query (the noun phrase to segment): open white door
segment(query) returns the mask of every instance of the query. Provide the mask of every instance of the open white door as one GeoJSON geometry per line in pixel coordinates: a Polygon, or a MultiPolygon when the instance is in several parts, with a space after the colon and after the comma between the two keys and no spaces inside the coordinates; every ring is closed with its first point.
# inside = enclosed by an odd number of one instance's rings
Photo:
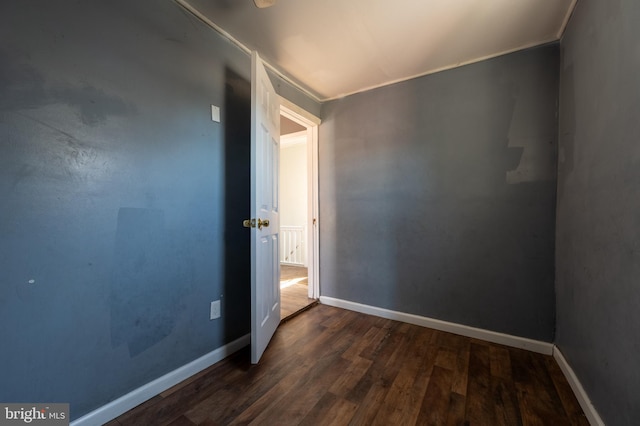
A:
{"type": "Polygon", "coordinates": [[[252,227],[251,257],[251,296],[252,312],[251,349],[251,362],[257,364],[280,322],[280,281],[279,244],[279,157],[280,153],[279,138],[280,112],[279,99],[258,55],[254,50],[252,54],[252,72],[251,159],[251,219],[248,225],[252,227]]]}

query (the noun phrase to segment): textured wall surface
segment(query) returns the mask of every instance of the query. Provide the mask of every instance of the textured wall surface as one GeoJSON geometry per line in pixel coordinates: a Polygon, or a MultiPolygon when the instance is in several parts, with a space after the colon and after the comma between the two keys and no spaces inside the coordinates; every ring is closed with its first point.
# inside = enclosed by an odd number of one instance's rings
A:
{"type": "Polygon", "coordinates": [[[640,369],[637,362],[640,349],[640,92],[640,25],[640,2],[629,0],[601,2],[587,0],[579,2],[561,44],[560,121],[556,253],[557,277],[557,344],[575,371],[604,421],[609,425],[640,425],[640,369]]]}
{"type": "MultiPolygon", "coordinates": [[[[103,1],[81,2],[66,0],[54,2],[28,1],[0,3],[0,328],[2,377],[0,381],[0,402],[70,402],[74,419],[243,335],[250,331],[249,234],[239,225],[249,214],[250,58],[170,1],[103,1]],[[209,301],[222,298],[222,320],[209,321],[209,301]],[[221,106],[223,123],[211,122],[210,104],[221,106]]],[[[275,81],[296,102],[303,98],[283,82],[275,81]]]]}
{"type": "Polygon", "coordinates": [[[320,134],[320,262],[322,295],[546,341],[554,340],[554,222],[556,177],[558,68],[558,45],[548,45],[325,103],[320,134]]]}

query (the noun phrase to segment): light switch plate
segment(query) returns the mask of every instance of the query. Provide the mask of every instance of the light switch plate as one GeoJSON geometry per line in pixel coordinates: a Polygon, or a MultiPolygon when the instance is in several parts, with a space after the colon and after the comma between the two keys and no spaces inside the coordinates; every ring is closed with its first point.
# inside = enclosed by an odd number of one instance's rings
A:
{"type": "Polygon", "coordinates": [[[212,121],[216,122],[220,122],[220,109],[218,106],[212,105],[211,106],[211,115],[212,121]]]}
{"type": "Polygon", "coordinates": [[[220,301],[221,300],[211,301],[210,312],[210,318],[211,320],[215,319],[220,318],[221,314],[221,310],[220,301]]]}

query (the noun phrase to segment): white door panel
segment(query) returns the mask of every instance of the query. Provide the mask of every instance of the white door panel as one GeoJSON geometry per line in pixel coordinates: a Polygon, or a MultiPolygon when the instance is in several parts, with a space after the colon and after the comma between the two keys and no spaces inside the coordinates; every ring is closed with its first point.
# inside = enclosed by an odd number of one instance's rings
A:
{"type": "Polygon", "coordinates": [[[252,136],[251,145],[252,167],[251,215],[255,220],[255,226],[252,230],[252,321],[251,360],[253,364],[258,362],[280,322],[280,295],[279,232],[279,205],[278,196],[279,174],[279,98],[273,87],[257,53],[252,52],[252,136]]]}

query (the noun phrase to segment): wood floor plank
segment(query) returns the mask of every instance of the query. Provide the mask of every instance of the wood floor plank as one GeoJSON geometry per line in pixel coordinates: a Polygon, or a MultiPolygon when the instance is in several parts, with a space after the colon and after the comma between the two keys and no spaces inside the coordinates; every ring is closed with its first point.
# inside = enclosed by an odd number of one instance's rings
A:
{"type": "Polygon", "coordinates": [[[421,359],[419,367],[415,375],[415,379],[405,399],[402,418],[399,423],[411,425],[416,424],[421,410],[422,405],[429,383],[439,348],[426,342],[422,344],[421,352],[416,355],[421,359]]]}
{"type": "Polygon", "coordinates": [[[417,374],[420,369],[422,364],[422,360],[420,356],[421,348],[425,343],[427,336],[419,328],[411,327],[407,329],[406,336],[398,350],[398,357],[393,361],[401,366],[400,367],[383,402],[382,406],[378,412],[376,419],[376,424],[400,424],[405,413],[409,409],[419,404],[418,400],[410,401],[413,395],[411,391],[417,374]]]}
{"type": "Polygon", "coordinates": [[[200,372],[199,372],[163,392],[159,394],[161,398],[165,398],[195,381],[204,376],[211,373],[211,370],[217,367],[214,365],[200,372]]]}
{"type": "MultiPolygon", "coordinates": [[[[449,426],[458,426],[465,425],[465,413],[466,397],[457,393],[452,392],[450,396],[449,405],[449,412],[448,410],[446,425],[449,426]]],[[[466,423],[468,426],[469,422],[466,423]]]]}
{"type": "Polygon", "coordinates": [[[457,353],[455,369],[454,370],[454,376],[452,386],[452,391],[462,396],[466,396],[468,383],[468,373],[470,353],[470,343],[467,341],[467,345],[462,347],[457,353]]]}
{"type": "MultiPolygon", "coordinates": [[[[300,364],[290,363],[285,368],[294,369],[281,378],[271,380],[276,382],[273,387],[240,414],[233,424],[243,424],[248,421],[258,421],[262,418],[267,417],[267,413],[273,408],[284,410],[289,399],[282,401],[291,390],[300,383],[304,383],[315,375],[322,373],[329,366],[324,366],[325,363],[333,362],[337,356],[334,350],[328,350],[327,347],[330,343],[335,344],[336,340],[336,332],[341,329],[342,321],[348,321],[346,313],[342,313],[340,321],[331,325],[332,331],[327,326],[323,332],[316,334],[314,339],[309,339],[299,352],[293,352],[295,358],[304,361],[300,364]]],[[[300,320],[296,317],[291,324],[295,324],[300,320]]],[[[250,392],[253,395],[262,393],[258,392],[250,392]]],[[[300,396],[296,394],[296,400],[300,400],[300,396]]],[[[345,347],[349,343],[345,341],[345,347]]]]}
{"type": "Polygon", "coordinates": [[[517,396],[519,403],[519,408],[522,420],[522,424],[526,426],[544,426],[549,424],[558,425],[556,424],[565,425],[569,423],[565,422],[562,422],[550,416],[544,417],[537,410],[536,404],[534,396],[526,386],[516,382],[517,396]]]}
{"type": "Polygon", "coordinates": [[[281,318],[285,319],[291,315],[315,302],[315,299],[309,298],[308,295],[308,285],[297,283],[281,289],[281,318]]]}
{"type": "MultiPolygon", "coordinates": [[[[354,388],[354,391],[350,393],[349,400],[358,403],[358,409],[353,417],[352,424],[361,424],[371,425],[378,417],[377,415],[388,392],[393,381],[397,375],[400,368],[399,359],[403,356],[402,347],[408,337],[400,333],[396,333],[390,332],[375,350],[376,355],[373,363],[365,375],[354,388]],[[358,398],[362,394],[364,390],[368,390],[364,398],[358,398]]],[[[394,330],[392,326],[389,330],[394,330]]]]}
{"type": "MultiPolygon", "coordinates": [[[[309,369],[313,367],[311,355],[323,345],[325,339],[318,339],[325,335],[321,332],[307,333],[303,339],[297,340],[295,344],[303,349],[300,353],[293,350],[286,351],[284,354],[273,351],[266,351],[259,365],[251,366],[247,372],[239,372],[244,376],[244,380],[237,381],[231,378],[226,379],[230,385],[236,384],[233,388],[239,392],[233,404],[236,408],[230,412],[226,411],[225,418],[237,411],[245,410],[257,401],[260,396],[268,392],[277,393],[280,386],[305,374],[309,369]]],[[[273,344],[290,345],[290,340],[282,342],[276,337],[281,330],[277,330],[273,344]]]]}
{"type": "Polygon", "coordinates": [[[565,411],[572,425],[586,426],[590,425],[580,406],[578,401],[565,377],[556,361],[551,357],[547,357],[545,360],[548,371],[562,403],[565,411]]]}
{"type": "Polygon", "coordinates": [[[491,392],[494,402],[496,422],[497,425],[521,425],[522,421],[519,410],[516,389],[513,380],[510,354],[508,348],[500,345],[489,345],[489,355],[491,379],[491,392]]]}
{"type": "Polygon", "coordinates": [[[356,404],[343,398],[337,396],[330,392],[328,392],[321,398],[307,415],[301,420],[300,425],[310,426],[321,425],[329,425],[336,426],[349,424],[357,408],[356,404]]]}
{"type": "Polygon", "coordinates": [[[313,366],[308,363],[297,364],[298,359],[308,357],[318,345],[317,341],[318,337],[323,335],[319,326],[308,328],[304,325],[311,319],[318,319],[317,315],[311,315],[294,319],[304,331],[298,338],[284,337],[282,332],[286,330],[284,326],[277,330],[273,343],[285,347],[294,347],[298,346],[303,349],[301,353],[294,350],[284,352],[266,351],[259,366],[250,366],[247,370],[237,369],[234,373],[237,377],[224,378],[230,385],[235,384],[233,388],[236,392],[235,398],[232,405],[220,405],[221,409],[213,411],[211,415],[216,416],[226,424],[234,419],[246,410],[249,418],[252,416],[250,407],[257,403],[262,395],[265,399],[252,409],[255,410],[261,408],[255,408],[274,403],[269,398],[287,389],[287,384],[303,376],[313,366]],[[269,364],[269,368],[264,368],[265,364],[269,364]]]}
{"type": "Polygon", "coordinates": [[[270,407],[280,402],[290,388],[309,372],[312,366],[311,364],[305,364],[292,368],[292,371],[281,380],[271,386],[262,393],[258,392],[251,394],[256,398],[251,398],[245,399],[244,403],[238,410],[234,410],[229,417],[223,419],[232,424],[248,424],[259,416],[259,415],[270,407]]]}
{"type": "Polygon", "coordinates": [[[445,348],[441,348],[438,352],[437,359],[436,357],[435,365],[449,370],[454,371],[456,367],[458,355],[458,351],[453,350],[445,348]]]}
{"type": "Polygon", "coordinates": [[[223,388],[202,401],[184,414],[189,420],[198,425],[204,422],[208,419],[222,419],[226,414],[227,407],[229,407],[238,396],[238,392],[232,389],[223,388]]]}
{"type": "Polygon", "coordinates": [[[426,424],[459,425],[587,425],[586,419],[560,369],[551,357],[452,334],[327,306],[319,305],[280,326],[258,365],[251,365],[248,347],[113,420],[109,425],[122,426],[157,425],[192,426],[264,424],[292,425],[305,424],[365,425],[380,424],[419,425],[426,424]]]}
{"type": "Polygon", "coordinates": [[[435,343],[439,345],[440,347],[457,351],[463,350],[468,347],[470,343],[470,339],[466,337],[446,332],[441,331],[435,334],[435,343]]]}
{"type": "Polygon", "coordinates": [[[226,424],[224,423],[220,423],[222,422],[211,420],[212,419],[207,419],[200,423],[198,423],[198,426],[218,426],[226,424]]]}
{"type": "Polygon", "coordinates": [[[544,395],[540,400],[544,405],[544,410],[560,416],[565,415],[564,407],[547,369],[545,358],[552,358],[549,356],[536,356],[531,352],[529,353],[532,369],[536,373],[532,375],[535,379],[534,382],[537,396],[544,395]]]}
{"type": "Polygon", "coordinates": [[[349,394],[371,366],[373,362],[368,359],[358,357],[354,359],[352,358],[346,358],[343,356],[344,359],[348,359],[351,363],[347,369],[332,385],[329,389],[330,392],[338,396],[345,396],[349,394]]]}
{"type": "Polygon", "coordinates": [[[362,351],[370,344],[376,345],[377,346],[385,335],[386,335],[386,331],[380,328],[372,326],[367,329],[363,334],[359,334],[363,338],[356,339],[349,349],[344,352],[342,356],[346,359],[355,360],[362,358],[361,355],[362,351]]]}
{"type": "Polygon", "coordinates": [[[399,336],[393,334],[390,328],[384,324],[380,324],[375,326],[379,331],[379,334],[377,339],[369,341],[371,342],[363,348],[359,355],[364,358],[371,359],[375,359],[381,352],[384,356],[385,352],[384,349],[387,348],[390,340],[397,340],[399,336]]]}
{"type": "Polygon", "coordinates": [[[510,426],[522,425],[522,419],[520,415],[516,390],[514,383],[510,380],[499,377],[491,376],[491,393],[494,402],[495,420],[495,425],[510,426]]]}
{"type": "Polygon", "coordinates": [[[512,372],[511,361],[508,348],[497,345],[492,345],[489,347],[490,361],[490,366],[491,376],[507,380],[512,381],[512,372]]]}
{"type": "Polygon", "coordinates": [[[133,418],[137,418],[141,416],[145,411],[151,411],[155,412],[160,406],[164,399],[160,395],[156,395],[133,409],[121,415],[115,419],[121,424],[124,425],[132,424],[129,420],[133,418]]]}
{"type": "Polygon", "coordinates": [[[541,355],[535,354],[522,350],[510,349],[510,354],[514,379],[522,421],[524,425],[543,425],[550,422],[560,425],[569,423],[558,395],[549,377],[541,355]]]}
{"type": "Polygon", "coordinates": [[[183,415],[169,423],[168,422],[168,426],[196,426],[196,424],[191,421],[183,415]]]}
{"type": "Polygon", "coordinates": [[[327,316],[325,320],[320,324],[324,327],[329,328],[335,328],[337,325],[344,324],[346,318],[348,322],[348,320],[353,320],[355,317],[348,312],[342,311],[339,309],[334,309],[335,313],[333,315],[327,316]]]}
{"type": "Polygon", "coordinates": [[[297,314],[302,310],[317,302],[316,300],[308,297],[308,268],[301,266],[281,265],[280,285],[281,289],[281,318],[284,322],[293,315],[297,314]]]}
{"type": "MultiPolygon", "coordinates": [[[[373,336],[371,335],[382,328],[374,325],[365,317],[360,316],[350,317],[350,323],[348,329],[349,334],[355,337],[354,343],[365,343],[373,341],[368,338],[364,338],[363,336],[373,336]]],[[[349,351],[343,352],[343,357],[348,358],[350,351],[354,351],[354,348],[349,348],[349,351]]],[[[359,352],[355,354],[359,356],[359,352]]]]}
{"type": "Polygon", "coordinates": [[[491,397],[490,376],[489,347],[485,345],[481,345],[474,343],[470,343],[469,374],[466,401],[466,420],[471,421],[474,423],[491,425],[495,424],[494,404],[491,397]]]}
{"type": "MultiPolygon", "coordinates": [[[[300,363],[292,362],[282,366],[282,370],[274,374],[262,377],[252,382],[251,386],[236,400],[236,404],[240,403],[239,407],[231,413],[238,415],[234,420],[235,424],[244,424],[259,416],[259,414],[280,401],[290,389],[312,371],[316,364],[310,358],[306,358],[300,363]]],[[[225,420],[231,420],[233,416],[225,417],[225,420]]]]}
{"type": "Polygon", "coordinates": [[[300,282],[305,283],[308,281],[308,268],[303,266],[285,265],[281,264],[281,268],[280,279],[282,283],[287,284],[292,280],[296,282],[300,282]]]}
{"type": "Polygon", "coordinates": [[[429,384],[422,403],[420,413],[416,424],[439,426],[445,424],[447,420],[449,411],[451,391],[451,387],[453,380],[453,371],[439,366],[434,366],[433,371],[429,380],[429,384]]]}
{"type": "Polygon", "coordinates": [[[377,382],[366,388],[367,392],[361,399],[361,403],[357,404],[357,409],[352,418],[349,424],[352,425],[371,425],[376,417],[378,411],[387,393],[387,389],[379,383],[377,382]]]}
{"type": "Polygon", "coordinates": [[[282,397],[276,402],[263,409],[250,423],[258,425],[273,424],[298,424],[320,400],[328,390],[331,384],[346,370],[348,362],[336,354],[335,356],[328,356],[318,361],[313,370],[308,372],[295,383],[282,393],[282,397]]]}
{"type": "MultiPolygon", "coordinates": [[[[365,358],[373,361],[371,365],[365,374],[352,389],[347,395],[347,399],[359,404],[367,401],[367,396],[371,392],[371,388],[378,384],[382,379],[382,372],[396,350],[401,338],[399,334],[395,334],[382,330],[384,337],[376,344],[374,350],[376,355],[372,357],[372,353],[367,353],[365,358]]],[[[371,395],[380,396],[377,391],[371,395]]],[[[365,355],[364,350],[361,355],[365,355]]],[[[385,388],[381,388],[386,393],[385,388]]]]}

